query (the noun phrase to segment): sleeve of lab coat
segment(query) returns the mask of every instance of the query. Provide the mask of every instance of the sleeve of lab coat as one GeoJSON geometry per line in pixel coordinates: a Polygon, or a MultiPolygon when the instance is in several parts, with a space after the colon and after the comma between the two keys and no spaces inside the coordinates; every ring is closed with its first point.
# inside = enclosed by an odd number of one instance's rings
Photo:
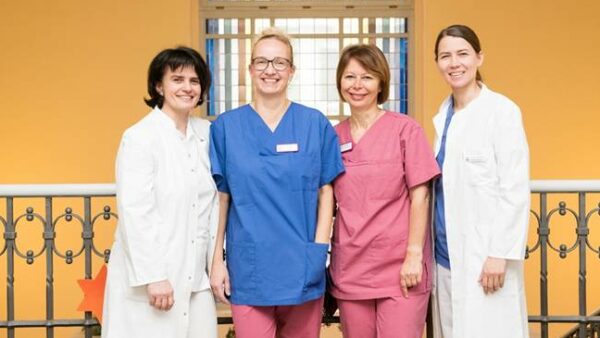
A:
{"type": "Polygon", "coordinates": [[[492,231],[489,256],[499,258],[518,260],[524,259],[527,236],[530,205],[529,170],[529,150],[522,122],[520,109],[513,102],[508,102],[500,115],[494,131],[494,150],[497,167],[497,173],[499,181],[499,192],[498,203],[492,231]]]}
{"type": "Polygon", "coordinates": [[[154,175],[157,165],[148,148],[136,143],[126,132],[123,137],[117,157],[116,171],[117,197],[119,209],[119,232],[117,236],[121,236],[126,255],[129,286],[139,286],[167,279],[166,247],[162,242],[160,236],[160,229],[165,226],[157,207],[157,203],[154,193],[154,175]]]}

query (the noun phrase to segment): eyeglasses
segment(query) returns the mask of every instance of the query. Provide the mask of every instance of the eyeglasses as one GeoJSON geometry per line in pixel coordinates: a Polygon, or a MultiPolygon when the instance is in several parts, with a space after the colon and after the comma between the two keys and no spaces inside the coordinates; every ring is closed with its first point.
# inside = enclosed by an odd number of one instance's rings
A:
{"type": "Polygon", "coordinates": [[[268,67],[269,63],[271,63],[274,69],[278,71],[283,71],[287,69],[287,68],[291,66],[291,61],[285,58],[281,57],[276,57],[270,60],[263,57],[257,57],[252,59],[252,66],[258,71],[265,71],[268,67]]]}

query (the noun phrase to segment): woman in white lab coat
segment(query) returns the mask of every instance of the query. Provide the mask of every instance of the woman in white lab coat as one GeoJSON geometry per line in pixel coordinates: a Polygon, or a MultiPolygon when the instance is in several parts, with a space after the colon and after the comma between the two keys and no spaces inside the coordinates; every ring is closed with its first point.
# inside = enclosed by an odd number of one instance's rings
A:
{"type": "Polygon", "coordinates": [[[117,202],[119,214],[119,221],[109,262],[103,314],[102,338],[143,338],[156,337],[167,338],[216,337],[216,316],[214,300],[209,286],[208,267],[212,259],[218,212],[216,188],[211,176],[208,156],[209,122],[190,115],[192,110],[203,102],[210,85],[210,73],[200,54],[190,48],[180,47],[162,51],[153,59],[148,72],[148,91],[150,98],[145,100],[153,110],[123,134],[116,162],[117,202]]]}
{"type": "Polygon", "coordinates": [[[443,103],[433,120],[436,132],[435,149],[436,157],[442,170],[442,176],[436,184],[434,228],[436,236],[435,251],[437,266],[436,301],[439,327],[445,338],[519,338],[528,337],[527,317],[523,279],[523,268],[530,202],[529,179],[529,155],[519,107],[508,98],[489,89],[483,83],[478,69],[483,64],[483,55],[477,35],[467,26],[455,25],[440,31],[435,46],[435,60],[442,76],[453,92],[443,103]]]}

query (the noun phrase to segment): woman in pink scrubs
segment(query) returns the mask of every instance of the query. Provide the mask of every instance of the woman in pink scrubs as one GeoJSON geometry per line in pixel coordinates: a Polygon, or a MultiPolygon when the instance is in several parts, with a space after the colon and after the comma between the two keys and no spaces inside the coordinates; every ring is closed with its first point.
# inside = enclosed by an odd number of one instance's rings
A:
{"type": "Polygon", "coordinates": [[[429,182],[441,173],[422,129],[412,118],[402,114],[383,110],[378,106],[388,99],[390,78],[389,67],[382,52],[375,45],[352,45],[343,50],[337,69],[337,88],[342,99],[350,105],[351,117],[336,126],[346,172],[334,180],[334,191],[338,206],[332,241],[331,280],[330,292],[337,298],[344,338],[420,338],[424,327],[431,286],[432,254],[429,230],[429,182]]]}

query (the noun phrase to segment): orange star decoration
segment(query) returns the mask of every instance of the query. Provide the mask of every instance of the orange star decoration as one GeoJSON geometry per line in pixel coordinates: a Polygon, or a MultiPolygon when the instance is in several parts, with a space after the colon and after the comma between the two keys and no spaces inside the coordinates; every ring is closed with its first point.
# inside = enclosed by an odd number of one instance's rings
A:
{"type": "Polygon", "coordinates": [[[102,316],[105,284],[106,282],[107,268],[104,264],[94,279],[79,279],[78,283],[84,294],[84,298],[78,307],[78,311],[90,311],[97,317],[99,322],[102,323],[102,316]]]}

